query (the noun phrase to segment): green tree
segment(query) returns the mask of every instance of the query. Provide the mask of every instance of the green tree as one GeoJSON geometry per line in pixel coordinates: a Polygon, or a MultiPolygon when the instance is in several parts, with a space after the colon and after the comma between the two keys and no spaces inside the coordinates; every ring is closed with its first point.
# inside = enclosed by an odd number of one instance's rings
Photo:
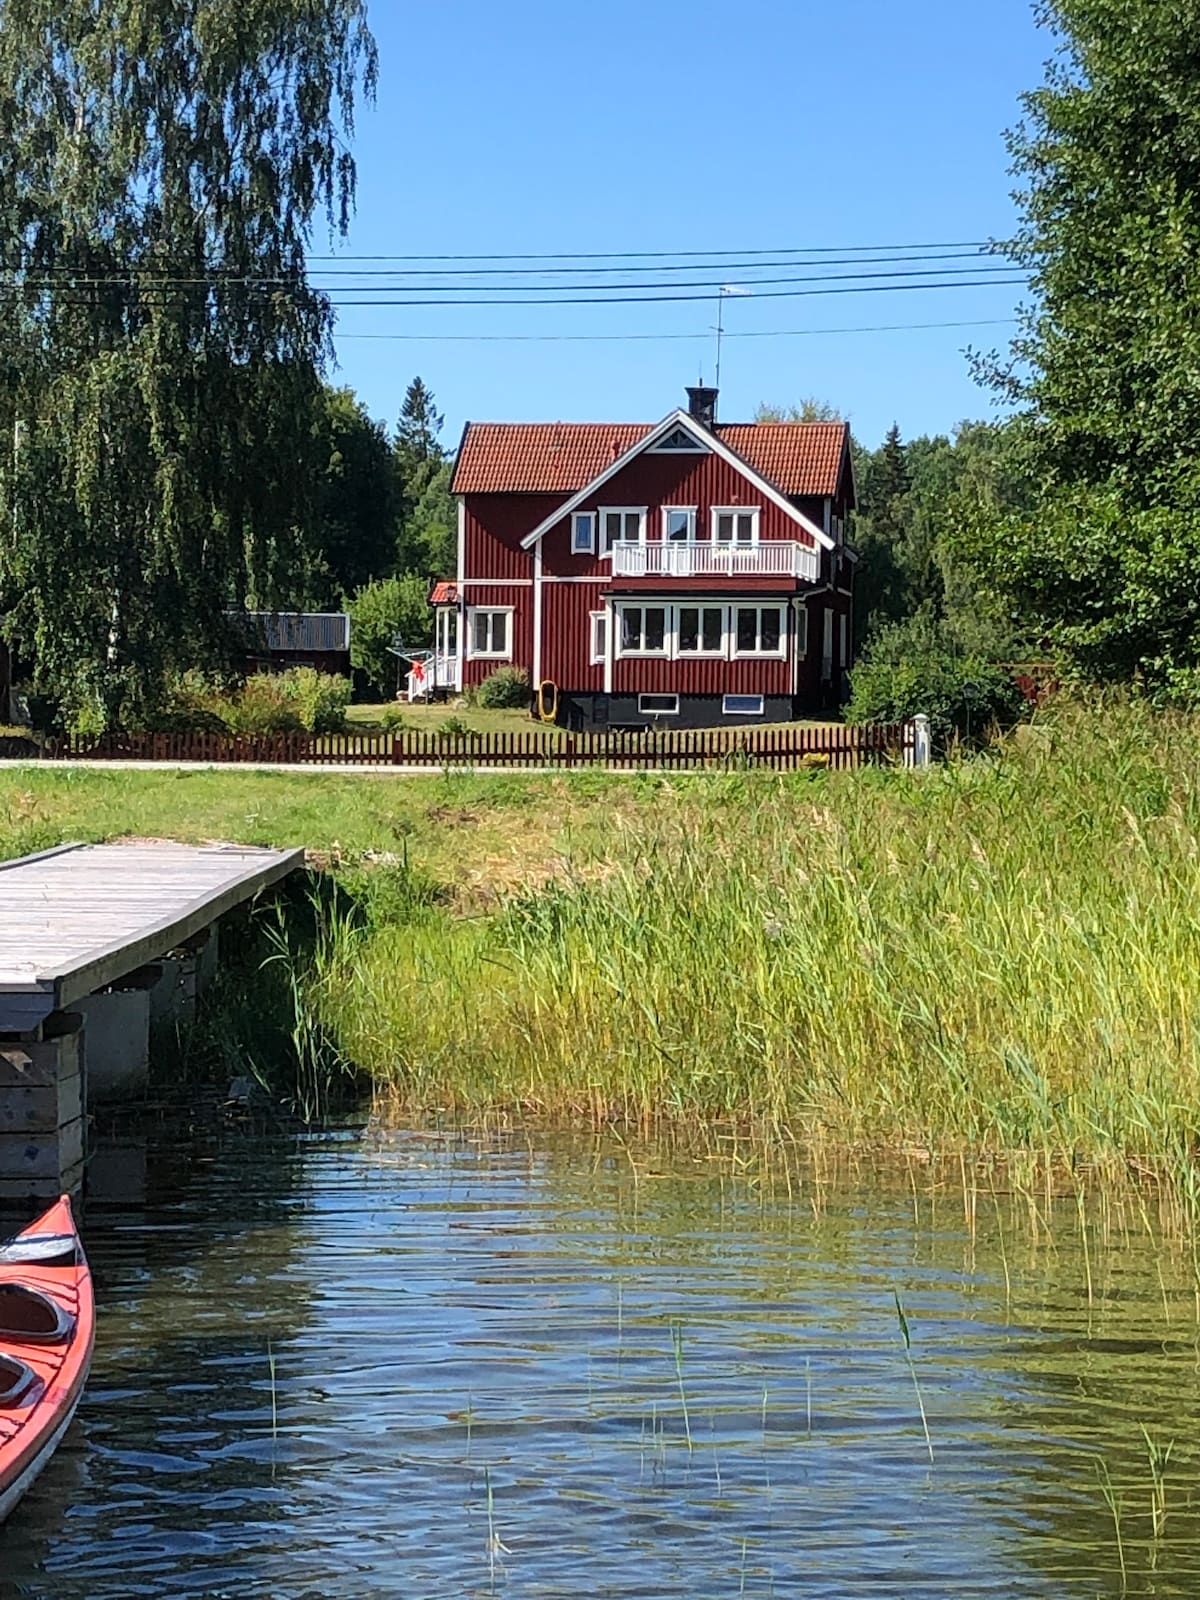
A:
{"type": "Polygon", "coordinates": [[[394,650],[399,649],[428,649],[431,643],[433,614],[428,602],[429,585],[423,575],[412,572],[366,584],[350,601],[352,665],[364,673],[377,692],[388,698],[395,693],[403,667],[394,650]]]}
{"type": "Polygon", "coordinates": [[[778,405],[762,403],[755,410],[754,421],[760,423],[802,423],[841,422],[846,420],[844,414],[833,404],[810,396],[793,405],[778,405]]]}
{"type": "Polygon", "coordinates": [[[1027,479],[1037,490],[1031,510],[966,524],[959,546],[982,587],[1003,595],[1031,636],[1047,639],[1091,677],[1157,680],[1200,661],[1200,475],[1193,464],[1200,417],[1200,87],[1195,42],[1200,32],[1199,0],[1044,0],[1039,15],[1058,47],[1042,87],[1023,97],[1024,119],[1009,138],[1023,221],[1006,254],[1030,273],[1032,299],[1009,357],[980,363],[985,378],[1022,408],[1027,479]]]}
{"type": "Polygon", "coordinates": [[[344,232],[354,193],[354,165],[346,146],[359,88],[372,91],[376,59],[361,0],[107,0],[0,0],[0,486],[0,511],[8,534],[0,551],[0,583],[11,626],[36,659],[39,680],[75,715],[108,722],[138,717],[174,669],[218,661],[230,645],[222,615],[231,603],[285,603],[310,572],[320,466],[312,444],[331,325],[330,307],[305,279],[305,250],[316,217],[344,232]]]}
{"type": "Polygon", "coordinates": [[[333,605],[371,580],[390,575],[395,563],[396,484],[392,449],[385,425],[372,419],[350,388],[326,389],[319,424],[318,448],[327,463],[321,480],[318,540],[325,581],[313,602],[323,607],[333,605]]]}
{"type": "Polygon", "coordinates": [[[432,577],[451,577],[455,575],[457,564],[457,501],[450,492],[453,464],[445,460],[435,470],[405,520],[400,556],[403,565],[408,569],[422,572],[432,577]]]}

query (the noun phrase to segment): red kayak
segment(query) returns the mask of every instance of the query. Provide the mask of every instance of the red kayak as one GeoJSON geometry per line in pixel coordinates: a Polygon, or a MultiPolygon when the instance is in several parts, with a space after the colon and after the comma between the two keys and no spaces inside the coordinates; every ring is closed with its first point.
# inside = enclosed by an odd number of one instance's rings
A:
{"type": "Polygon", "coordinates": [[[68,1200],[65,1196],[27,1229],[0,1246],[0,1524],[5,1520],[48,1462],[74,1416],[87,1379],[94,1342],[94,1308],[91,1278],[68,1200]]]}

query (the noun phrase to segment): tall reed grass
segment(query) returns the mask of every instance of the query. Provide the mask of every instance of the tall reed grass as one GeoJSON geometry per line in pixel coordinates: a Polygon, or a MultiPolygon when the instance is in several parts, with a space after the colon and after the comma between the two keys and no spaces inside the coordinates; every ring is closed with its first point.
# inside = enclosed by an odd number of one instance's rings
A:
{"type": "Polygon", "coordinates": [[[728,1118],[763,1130],[898,1147],[1022,1151],[1073,1167],[1105,1159],[1164,1174],[1182,1186],[1200,1126],[1200,721],[1121,704],[1073,708],[982,755],[919,774],[884,772],[726,779],[719,806],[701,779],[662,784],[653,802],[615,819],[609,844],[583,868],[470,916],[431,895],[398,894],[353,942],[330,941],[314,1004],[340,1049],[408,1109],[512,1113],[639,1124],[728,1118]]]}

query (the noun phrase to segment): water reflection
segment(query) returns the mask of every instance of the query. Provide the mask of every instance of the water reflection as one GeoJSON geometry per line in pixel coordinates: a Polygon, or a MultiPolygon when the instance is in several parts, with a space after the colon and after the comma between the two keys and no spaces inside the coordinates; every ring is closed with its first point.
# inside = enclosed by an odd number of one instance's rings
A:
{"type": "Polygon", "coordinates": [[[679,1596],[1108,1596],[1122,1593],[1116,1521],[1130,1594],[1194,1595],[1200,1588],[1192,1440],[1197,1374],[1196,1307],[1188,1262],[1157,1256],[1136,1229],[1091,1235],[1085,1256],[1072,1206],[1036,1234],[1005,1200],[969,1213],[931,1182],[912,1191],[860,1175],[806,1180],[779,1192],[701,1160],[602,1142],[496,1141],[355,1132],[296,1140],[232,1130],[199,1152],[150,1142],[147,1201],[94,1207],[86,1221],[103,1312],[94,1380],[75,1437],[0,1539],[0,1593],[49,1600],[238,1597],[679,1596]],[[912,1321],[914,1366],[934,1443],[931,1467],[892,1298],[899,1291],[912,1321]],[[1175,1440],[1153,1523],[1154,1474],[1143,1427],[1159,1445],[1175,1440]],[[1115,1487],[1107,1503],[1094,1461],[1101,1460],[1115,1487]]]}

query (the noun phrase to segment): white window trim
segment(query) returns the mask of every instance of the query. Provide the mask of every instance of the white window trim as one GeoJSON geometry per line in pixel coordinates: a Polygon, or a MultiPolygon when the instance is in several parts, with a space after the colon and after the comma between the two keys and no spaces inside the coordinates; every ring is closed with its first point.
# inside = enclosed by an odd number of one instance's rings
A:
{"type": "Polygon", "coordinates": [[[614,606],[614,654],[617,659],[671,659],[674,639],[674,618],[672,605],[668,602],[631,600],[614,606]],[[624,644],[624,629],[623,622],[625,611],[633,609],[644,611],[651,609],[660,610],[664,613],[663,647],[657,649],[627,649],[624,644]]]}
{"type": "Polygon", "coordinates": [[[596,513],[591,511],[583,512],[572,512],[570,519],[571,539],[571,555],[595,555],[597,530],[597,520],[596,513]],[[580,545],[577,538],[577,524],[587,521],[589,534],[586,545],[580,545]]]}
{"type": "Polygon", "coordinates": [[[722,716],[754,717],[765,715],[765,696],[761,694],[732,693],[723,695],[722,710],[722,716]],[[759,703],[757,711],[750,711],[743,709],[730,709],[728,703],[732,699],[757,699],[759,703]]]}
{"type": "Polygon", "coordinates": [[[787,608],[782,602],[739,602],[731,606],[729,628],[731,648],[731,659],[775,660],[785,658],[787,653],[787,608]],[[771,650],[742,650],[738,648],[737,613],[742,610],[755,610],[760,614],[756,626],[756,637],[762,639],[761,613],[768,609],[776,611],[780,618],[780,640],[778,648],[771,650]]]}
{"type": "Polygon", "coordinates": [[[594,666],[604,664],[607,656],[607,629],[610,625],[610,615],[608,610],[589,611],[589,652],[590,664],[594,666]],[[605,644],[605,649],[597,651],[596,636],[598,623],[604,623],[606,627],[605,644]]]}
{"type": "Polygon", "coordinates": [[[638,714],[650,716],[671,716],[680,714],[680,696],[677,692],[659,691],[649,691],[638,694],[638,714]],[[645,699],[662,699],[671,697],[675,702],[674,708],[669,711],[661,707],[649,708],[644,707],[642,703],[645,699]]]}
{"type": "Polygon", "coordinates": [[[611,515],[619,515],[625,517],[636,515],[639,519],[639,529],[637,543],[645,545],[647,540],[648,506],[601,506],[598,510],[597,532],[601,559],[611,558],[612,548],[604,548],[606,518],[611,515]]]}
{"type": "Polygon", "coordinates": [[[513,660],[513,619],[516,608],[501,606],[476,606],[467,608],[466,645],[467,659],[509,661],[513,660]],[[476,650],[474,643],[474,623],[476,615],[483,614],[490,615],[504,613],[508,619],[506,630],[507,648],[502,652],[476,650]]]}
{"type": "Polygon", "coordinates": [[[691,543],[695,542],[696,536],[698,513],[698,507],[685,505],[663,505],[660,512],[661,526],[661,538],[663,542],[682,542],[670,537],[668,531],[669,516],[673,513],[683,513],[687,515],[689,520],[686,542],[691,543]]]}
{"type": "MultiPolygon", "coordinates": [[[[679,601],[672,606],[670,635],[673,642],[672,658],[687,661],[697,659],[728,659],[730,608],[723,604],[688,599],[679,601]],[[721,644],[717,650],[698,649],[685,651],[680,644],[680,614],[684,609],[717,610],[721,612],[721,644]]],[[[703,625],[701,621],[698,637],[703,638],[703,625]]]]}
{"type": "Polygon", "coordinates": [[[712,506],[710,516],[710,541],[715,545],[719,542],[731,548],[752,548],[760,543],[761,510],[759,506],[741,505],[743,506],[712,506]],[[738,516],[748,514],[752,517],[751,539],[747,542],[735,541],[717,541],[718,517],[724,515],[738,516]]]}
{"type": "Polygon", "coordinates": [[[647,447],[646,453],[673,454],[706,454],[711,452],[700,440],[689,434],[687,429],[680,427],[668,432],[662,441],[647,447]],[[678,444],[667,442],[681,435],[689,442],[678,444]]]}

